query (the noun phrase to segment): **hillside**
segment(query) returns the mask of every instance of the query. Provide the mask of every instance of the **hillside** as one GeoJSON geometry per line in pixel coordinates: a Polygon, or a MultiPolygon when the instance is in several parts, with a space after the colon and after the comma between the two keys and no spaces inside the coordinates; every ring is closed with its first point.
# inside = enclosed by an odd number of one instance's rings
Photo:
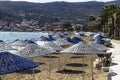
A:
{"type": "Polygon", "coordinates": [[[43,3],[36,3],[22,2],[18,2],[4,1],[0,1],[0,20],[2,20],[12,22],[19,22],[23,19],[31,20],[29,19],[31,19],[39,21],[40,24],[44,24],[46,22],[51,22],[64,21],[68,20],[67,21],[76,23],[81,22],[79,23],[84,23],[88,21],[88,17],[91,15],[93,15],[97,17],[99,15],[99,11],[100,12],[102,7],[107,4],[113,3],[120,4],[120,1],[118,0],[110,2],[107,3],[99,2],[91,1],[93,2],[83,2],[75,3],[59,2],[43,3]]]}

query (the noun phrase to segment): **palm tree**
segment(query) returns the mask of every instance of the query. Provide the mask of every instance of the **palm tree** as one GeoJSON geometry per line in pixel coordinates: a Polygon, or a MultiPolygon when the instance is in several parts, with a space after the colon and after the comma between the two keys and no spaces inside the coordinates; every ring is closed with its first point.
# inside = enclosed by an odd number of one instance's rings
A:
{"type": "Polygon", "coordinates": [[[106,30],[105,30],[108,25],[109,22],[111,22],[112,26],[110,26],[110,36],[114,36],[115,33],[116,35],[116,27],[115,23],[116,19],[116,13],[118,12],[119,6],[118,6],[114,4],[110,4],[112,5],[108,5],[104,6],[101,12],[100,16],[101,20],[101,24],[103,25],[103,32],[106,32],[106,30]]]}
{"type": "Polygon", "coordinates": [[[110,4],[108,8],[109,10],[109,18],[111,18],[112,22],[112,27],[109,29],[111,29],[111,33],[113,37],[115,34],[115,19],[116,13],[118,10],[118,6],[114,4],[111,5],[110,4]]]}
{"type": "Polygon", "coordinates": [[[100,14],[100,19],[99,19],[103,32],[104,32],[108,31],[106,30],[106,26],[108,25],[108,13],[109,11],[108,6],[104,6],[102,9],[101,13],[100,14]]]}
{"type": "Polygon", "coordinates": [[[115,32],[115,37],[120,37],[120,7],[118,11],[116,14],[116,26],[115,30],[116,34],[115,32]]]}

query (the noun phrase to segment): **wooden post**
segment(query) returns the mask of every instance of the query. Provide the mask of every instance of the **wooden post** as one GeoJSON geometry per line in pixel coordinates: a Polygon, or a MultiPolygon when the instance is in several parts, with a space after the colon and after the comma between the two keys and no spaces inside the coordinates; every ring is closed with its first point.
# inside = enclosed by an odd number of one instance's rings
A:
{"type": "Polygon", "coordinates": [[[92,53],[91,55],[91,80],[94,80],[93,73],[93,64],[92,53]]]}
{"type": "Polygon", "coordinates": [[[84,67],[84,57],[83,55],[82,61],[83,67],[82,65],[83,69],[83,80],[85,80],[85,76],[84,67]]]}
{"type": "Polygon", "coordinates": [[[49,61],[49,79],[51,79],[51,61],[52,63],[51,58],[51,54],[48,56],[50,56],[49,61]]]}

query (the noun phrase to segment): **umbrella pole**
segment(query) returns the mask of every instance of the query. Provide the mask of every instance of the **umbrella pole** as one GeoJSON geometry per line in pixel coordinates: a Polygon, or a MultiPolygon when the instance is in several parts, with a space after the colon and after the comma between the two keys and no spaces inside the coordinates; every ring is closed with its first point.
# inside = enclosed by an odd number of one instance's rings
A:
{"type": "Polygon", "coordinates": [[[0,75],[0,80],[2,80],[2,77],[0,75]]]}
{"type": "Polygon", "coordinates": [[[3,76],[2,75],[3,79],[4,80],[4,75],[3,76]]]}
{"type": "MultiPolygon", "coordinates": [[[[35,80],[35,71],[33,67],[32,72],[33,70],[32,76],[33,74],[33,80],[35,80]]],[[[33,57],[31,58],[32,60],[33,62],[33,57]]]]}
{"type": "Polygon", "coordinates": [[[60,56],[59,54],[58,63],[58,72],[60,69],[60,62],[61,64],[60,60],[60,56]]]}
{"type": "Polygon", "coordinates": [[[0,80],[2,80],[2,77],[0,75],[0,80]]]}
{"type": "Polygon", "coordinates": [[[0,78],[0,80],[4,80],[4,75],[1,75],[0,78]]]}
{"type": "Polygon", "coordinates": [[[33,80],[35,80],[35,72],[33,68],[33,80]]]}
{"type": "Polygon", "coordinates": [[[52,79],[50,78],[51,76],[51,66],[50,68],[51,64],[51,54],[48,56],[50,56],[49,61],[49,79],[52,79]]]}
{"type": "Polygon", "coordinates": [[[84,55],[82,59],[83,69],[83,80],[85,80],[84,68],[84,55]]]}
{"type": "Polygon", "coordinates": [[[93,64],[92,53],[91,55],[91,80],[94,80],[93,73],[93,64]]]}

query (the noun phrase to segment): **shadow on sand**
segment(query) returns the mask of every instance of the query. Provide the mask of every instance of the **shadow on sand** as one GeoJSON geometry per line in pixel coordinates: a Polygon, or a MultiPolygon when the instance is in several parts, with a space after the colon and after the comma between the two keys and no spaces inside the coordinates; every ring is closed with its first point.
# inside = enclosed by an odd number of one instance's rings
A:
{"type": "Polygon", "coordinates": [[[58,52],[56,53],[51,53],[54,55],[55,54],[56,55],[60,55],[62,53],[58,52]]]}
{"type": "Polygon", "coordinates": [[[66,69],[62,69],[64,70],[56,71],[57,73],[66,74],[81,74],[86,72],[80,70],[76,70],[66,69]]]}
{"type": "Polygon", "coordinates": [[[44,58],[60,58],[57,56],[41,56],[44,58]]]}
{"type": "Polygon", "coordinates": [[[40,62],[36,62],[40,65],[44,65],[46,63],[40,62]]]}
{"type": "Polygon", "coordinates": [[[66,66],[77,67],[83,67],[84,66],[85,67],[89,65],[85,64],[84,65],[80,63],[68,63],[70,64],[66,64],[66,66]]]}
{"type": "MultiPolygon", "coordinates": [[[[29,69],[30,70],[21,71],[17,73],[24,74],[32,74],[33,72],[33,70],[29,69]]],[[[42,72],[39,70],[34,69],[34,72],[36,74],[42,72]]]]}
{"type": "Polygon", "coordinates": [[[69,57],[72,58],[85,58],[85,56],[71,56],[73,57],[69,57]]]}

